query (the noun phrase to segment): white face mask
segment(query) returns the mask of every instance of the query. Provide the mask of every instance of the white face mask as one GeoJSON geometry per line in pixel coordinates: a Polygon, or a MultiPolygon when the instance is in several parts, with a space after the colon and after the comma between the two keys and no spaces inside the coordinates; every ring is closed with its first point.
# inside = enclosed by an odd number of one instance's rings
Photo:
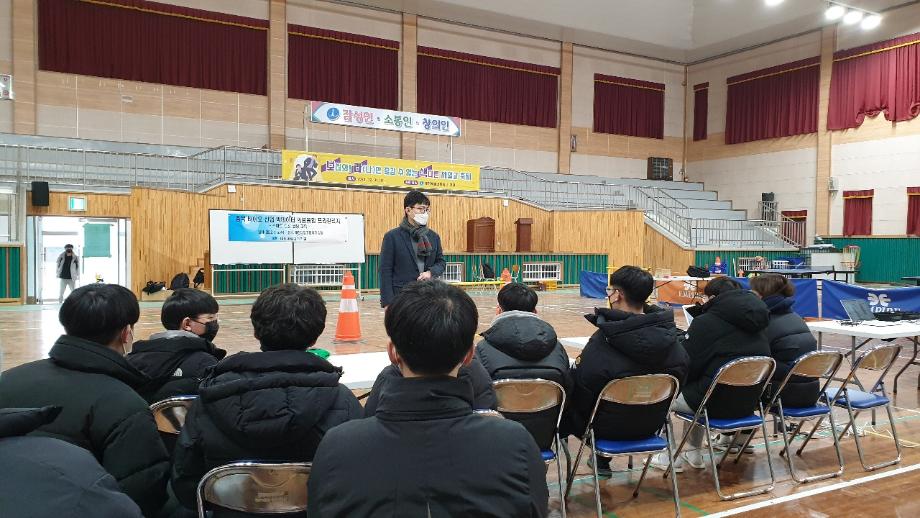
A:
{"type": "Polygon", "coordinates": [[[414,221],[420,225],[424,226],[428,224],[430,214],[428,213],[424,213],[422,214],[414,214],[413,217],[414,221]]]}

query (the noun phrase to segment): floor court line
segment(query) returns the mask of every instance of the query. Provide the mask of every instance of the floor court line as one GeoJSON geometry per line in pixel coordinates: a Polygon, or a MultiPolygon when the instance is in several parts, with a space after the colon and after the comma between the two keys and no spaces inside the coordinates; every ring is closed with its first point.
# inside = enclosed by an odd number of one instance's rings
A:
{"type": "Polygon", "coordinates": [[[902,474],[920,470],[920,464],[913,464],[913,465],[901,467],[893,470],[875,474],[849,481],[841,482],[827,486],[816,488],[802,492],[771,499],[764,501],[707,515],[712,518],[718,518],[737,515],[813,496],[833,491],[863,484],[877,480],[883,479],[902,474]]]}

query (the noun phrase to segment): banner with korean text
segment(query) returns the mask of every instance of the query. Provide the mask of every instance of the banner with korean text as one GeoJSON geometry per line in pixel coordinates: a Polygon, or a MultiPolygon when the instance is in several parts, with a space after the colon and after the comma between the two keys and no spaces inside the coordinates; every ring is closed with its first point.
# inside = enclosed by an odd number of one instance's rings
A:
{"type": "Polygon", "coordinates": [[[480,166],[408,160],[369,157],[331,153],[322,153],[288,150],[282,150],[281,179],[288,181],[378,187],[388,187],[433,190],[478,191],[480,187],[480,166]]]}
{"type": "Polygon", "coordinates": [[[381,130],[387,130],[453,137],[460,137],[462,122],[460,118],[437,115],[423,114],[318,101],[310,101],[306,107],[311,122],[332,124],[381,130]]]}

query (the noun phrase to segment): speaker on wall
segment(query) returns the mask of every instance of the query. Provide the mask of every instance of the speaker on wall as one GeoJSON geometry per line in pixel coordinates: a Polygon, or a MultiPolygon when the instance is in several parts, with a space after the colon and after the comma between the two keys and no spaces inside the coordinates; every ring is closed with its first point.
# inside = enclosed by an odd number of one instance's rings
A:
{"type": "Polygon", "coordinates": [[[34,181],[31,183],[32,199],[31,197],[32,206],[49,206],[50,203],[49,198],[49,186],[48,182],[40,181],[34,181]]]}

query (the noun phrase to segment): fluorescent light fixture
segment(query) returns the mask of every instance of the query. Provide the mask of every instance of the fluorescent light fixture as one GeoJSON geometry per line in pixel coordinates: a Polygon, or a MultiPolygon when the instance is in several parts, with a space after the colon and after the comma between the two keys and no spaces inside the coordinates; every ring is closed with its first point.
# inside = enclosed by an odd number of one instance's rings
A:
{"type": "Polygon", "coordinates": [[[870,30],[875,28],[879,26],[881,22],[881,16],[876,14],[872,14],[863,19],[861,23],[861,28],[864,30],[870,30]]]}
{"type": "Polygon", "coordinates": [[[765,0],[765,4],[770,7],[776,6],[782,3],[783,3],[784,0],[765,0]]]}
{"type": "Polygon", "coordinates": [[[825,12],[825,17],[827,20],[834,21],[839,19],[846,14],[846,8],[840,5],[831,4],[825,12]]]}
{"type": "Polygon", "coordinates": [[[849,10],[843,18],[843,22],[848,25],[852,25],[857,23],[862,20],[864,15],[862,11],[854,10],[849,10]]]}

